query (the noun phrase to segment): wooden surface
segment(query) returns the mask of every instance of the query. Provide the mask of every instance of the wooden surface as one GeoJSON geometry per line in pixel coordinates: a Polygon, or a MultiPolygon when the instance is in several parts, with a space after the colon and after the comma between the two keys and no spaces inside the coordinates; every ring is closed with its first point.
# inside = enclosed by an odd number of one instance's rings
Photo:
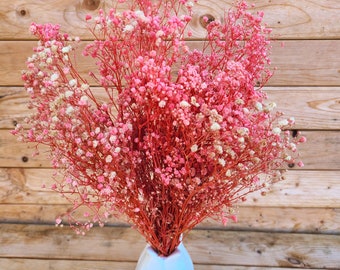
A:
{"type": "MultiPolygon", "coordinates": [[[[185,244],[194,261],[196,270],[284,270],[300,268],[307,269],[340,269],[340,23],[340,1],[333,0],[254,0],[256,10],[265,10],[265,22],[273,29],[273,36],[279,40],[273,43],[272,62],[278,69],[266,88],[269,98],[277,101],[279,109],[296,118],[296,129],[301,130],[308,139],[308,143],[301,147],[301,154],[306,166],[301,169],[293,168],[288,171],[285,181],[276,184],[265,197],[255,194],[237,208],[239,222],[224,227],[215,221],[207,220],[190,233],[185,240],[185,244]]],[[[0,250],[0,269],[9,270],[53,270],[114,269],[131,270],[135,268],[136,261],[145,244],[144,240],[132,229],[118,220],[112,220],[103,228],[95,228],[84,237],[77,235],[67,227],[59,228],[54,226],[54,218],[70,206],[58,195],[41,186],[50,186],[52,182],[52,171],[47,154],[42,150],[40,156],[32,157],[32,146],[19,143],[9,132],[17,123],[22,121],[29,113],[26,107],[28,101],[20,79],[20,72],[35,43],[27,30],[32,20],[40,23],[49,22],[60,23],[63,29],[86,40],[92,39],[87,33],[83,17],[88,13],[94,14],[100,8],[108,9],[112,4],[111,0],[14,0],[0,2],[0,250]]],[[[190,26],[194,35],[190,47],[198,47],[205,32],[199,22],[200,17],[207,14],[220,19],[224,8],[230,8],[231,0],[200,0],[195,9],[195,16],[190,26]]],[[[94,64],[86,59],[78,61],[79,70],[85,74],[94,64]]],[[[100,95],[101,89],[95,90],[100,95]]]]}

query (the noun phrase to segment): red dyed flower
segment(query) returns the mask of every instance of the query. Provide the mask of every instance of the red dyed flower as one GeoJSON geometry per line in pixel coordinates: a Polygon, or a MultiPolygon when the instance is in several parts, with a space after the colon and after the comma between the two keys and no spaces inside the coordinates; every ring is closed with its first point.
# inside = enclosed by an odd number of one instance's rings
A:
{"type": "Polygon", "coordinates": [[[191,49],[185,41],[186,28],[191,19],[193,4],[186,0],[167,0],[154,3],[148,0],[133,0],[130,9],[120,13],[113,9],[105,14],[102,10],[97,18],[85,17],[92,25],[91,31],[96,39],[84,50],[84,55],[97,59],[99,74],[90,73],[106,92],[105,101],[78,73],[71,60],[79,39],[73,39],[59,32],[59,26],[32,24],[31,30],[40,40],[33,56],[28,59],[27,69],[23,74],[26,88],[31,97],[30,106],[36,113],[27,120],[30,128],[27,132],[19,125],[14,133],[19,133],[23,140],[49,146],[53,164],[65,176],[53,187],[73,203],[74,208],[67,216],[79,232],[92,228],[94,221],[103,224],[110,215],[122,215],[142,234],[158,253],[168,255],[178,246],[181,235],[191,229],[207,217],[220,218],[224,224],[228,219],[237,220],[231,208],[236,203],[245,199],[248,193],[264,188],[281,178],[282,164],[295,162],[296,144],[304,142],[304,138],[290,139],[287,129],[293,125],[295,119],[281,119],[281,112],[274,112],[275,103],[267,101],[266,95],[261,89],[270,77],[268,49],[270,30],[261,25],[263,13],[254,15],[247,12],[247,4],[242,2],[226,14],[223,22],[215,21],[208,23],[206,40],[201,48],[191,49]],[[72,215],[83,205],[92,210],[83,215],[89,220],[81,223],[72,215]],[[179,14],[184,9],[187,14],[179,14]]]}

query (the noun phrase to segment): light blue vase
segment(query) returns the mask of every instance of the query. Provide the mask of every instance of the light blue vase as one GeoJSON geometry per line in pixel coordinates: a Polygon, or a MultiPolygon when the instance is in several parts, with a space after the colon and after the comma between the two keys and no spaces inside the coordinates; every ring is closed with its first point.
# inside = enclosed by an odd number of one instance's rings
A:
{"type": "Polygon", "coordinates": [[[184,243],[180,243],[180,244],[177,248],[173,253],[166,257],[160,256],[152,249],[150,245],[147,245],[141,254],[138,261],[137,265],[136,270],[194,270],[193,263],[189,254],[183,244],[184,243]]]}

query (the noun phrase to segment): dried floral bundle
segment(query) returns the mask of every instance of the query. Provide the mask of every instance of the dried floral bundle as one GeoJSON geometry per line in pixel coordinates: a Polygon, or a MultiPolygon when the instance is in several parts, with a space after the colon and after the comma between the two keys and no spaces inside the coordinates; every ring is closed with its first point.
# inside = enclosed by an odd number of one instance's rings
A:
{"type": "Polygon", "coordinates": [[[73,204],[72,210],[66,215],[79,232],[86,231],[97,222],[102,225],[112,215],[124,216],[145,238],[159,254],[168,255],[179,245],[180,236],[208,217],[221,219],[224,224],[230,218],[235,219],[232,208],[235,203],[244,200],[247,194],[266,187],[281,178],[280,168],[286,163],[295,162],[297,143],[306,141],[304,137],[291,139],[287,130],[294,123],[294,119],[283,119],[261,89],[270,77],[268,50],[270,30],[262,25],[263,13],[249,14],[245,1],[238,3],[235,8],[226,13],[223,22],[213,21],[208,24],[206,30],[206,39],[201,48],[193,49],[185,39],[191,36],[188,26],[193,14],[193,3],[186,0],[132,0],[125,11],[119,13],[115,8],[106,13],[101,10],[97,18],[85,17],[95,40],[85,48],[83,54],[97,59],[99,72],[90,74],[105,91],[106,97],[104,101],[78,72],[73,61],[79,39],[60,32],[58,25],[32,25],[30,30],[40,41],[27,63],[27,70],[22,73],[25,87],[30,95],[30,106],[35,112],[27,121],[30,128],[26,130],[19,124],[14,132],[24,141],[49,146],[53,166],[63,173],[63,178],[52,186],[73,204]],[[75,218],[74,213],[84,205],[90,210],[84,213],[88,220],[82,223],[75,218]]]}

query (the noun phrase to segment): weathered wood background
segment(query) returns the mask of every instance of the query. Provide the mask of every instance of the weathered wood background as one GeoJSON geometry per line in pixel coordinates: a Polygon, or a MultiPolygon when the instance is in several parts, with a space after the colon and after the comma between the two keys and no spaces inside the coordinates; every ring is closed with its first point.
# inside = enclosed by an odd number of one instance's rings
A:
{"type": "MultiPolygon", "coordinates": [[[[278,68],[267,88],[270,97],[278,102],[280,108],[290,116],[295,116],[297,122],[296,129],[302,130],[309,142],[300,148],[305,165],[303,169],[292,168],[287,174],[287,180],[277,184],[265,198],[254,194],[246,203],[240,205],[239,222],[225,227],[213,222],[207,221],[189,234],[185,241],[197,270],[248,269],[291,269],[295,268],[316,269],[340,269],[340,0],[253,0],[257,9],[265,11],[265,20],[273,30],[273,36],[279,40],[273,44],[272,64],[278,68]],[[279,46],[282,40],[286,46],[279,46]]],[[[67,269],[134,269],[139,255],[145,244],[143,240],[136,232],[125,225],[114,221],[106,228],[95,228],[85,237],[78,236],[68,228],[55,228],[54,218],[69,206],[56,194],[43,189],[41,185],[50,183],[52,171],[45,155],[32,158],[29,146],[20,143],[8,132],[29,113],[26,109],[27,100],[20,78],[20,72],[35,43],[27,31],[31,21],[60,23],[63,29],[84,39],[92,38],[87,34],[84,19],[85,14],[94,13],[100,8],[109,8],[112,2],[108,0],[13,0],[0,2],[0,266],[0,270],[67,269]]],[[[196,47],[205,33],[199,22],[202,15],[210,15],[216,18],[222,17],[223,9],[229,7],[232,1],[226,0],[200,0],[196,8],[196,14],[191,25],[195,39],[191,43],[196,47]]],[[[79,63],[81,71],[87,72],[93,63],[84,61],[79,63]]]]}

